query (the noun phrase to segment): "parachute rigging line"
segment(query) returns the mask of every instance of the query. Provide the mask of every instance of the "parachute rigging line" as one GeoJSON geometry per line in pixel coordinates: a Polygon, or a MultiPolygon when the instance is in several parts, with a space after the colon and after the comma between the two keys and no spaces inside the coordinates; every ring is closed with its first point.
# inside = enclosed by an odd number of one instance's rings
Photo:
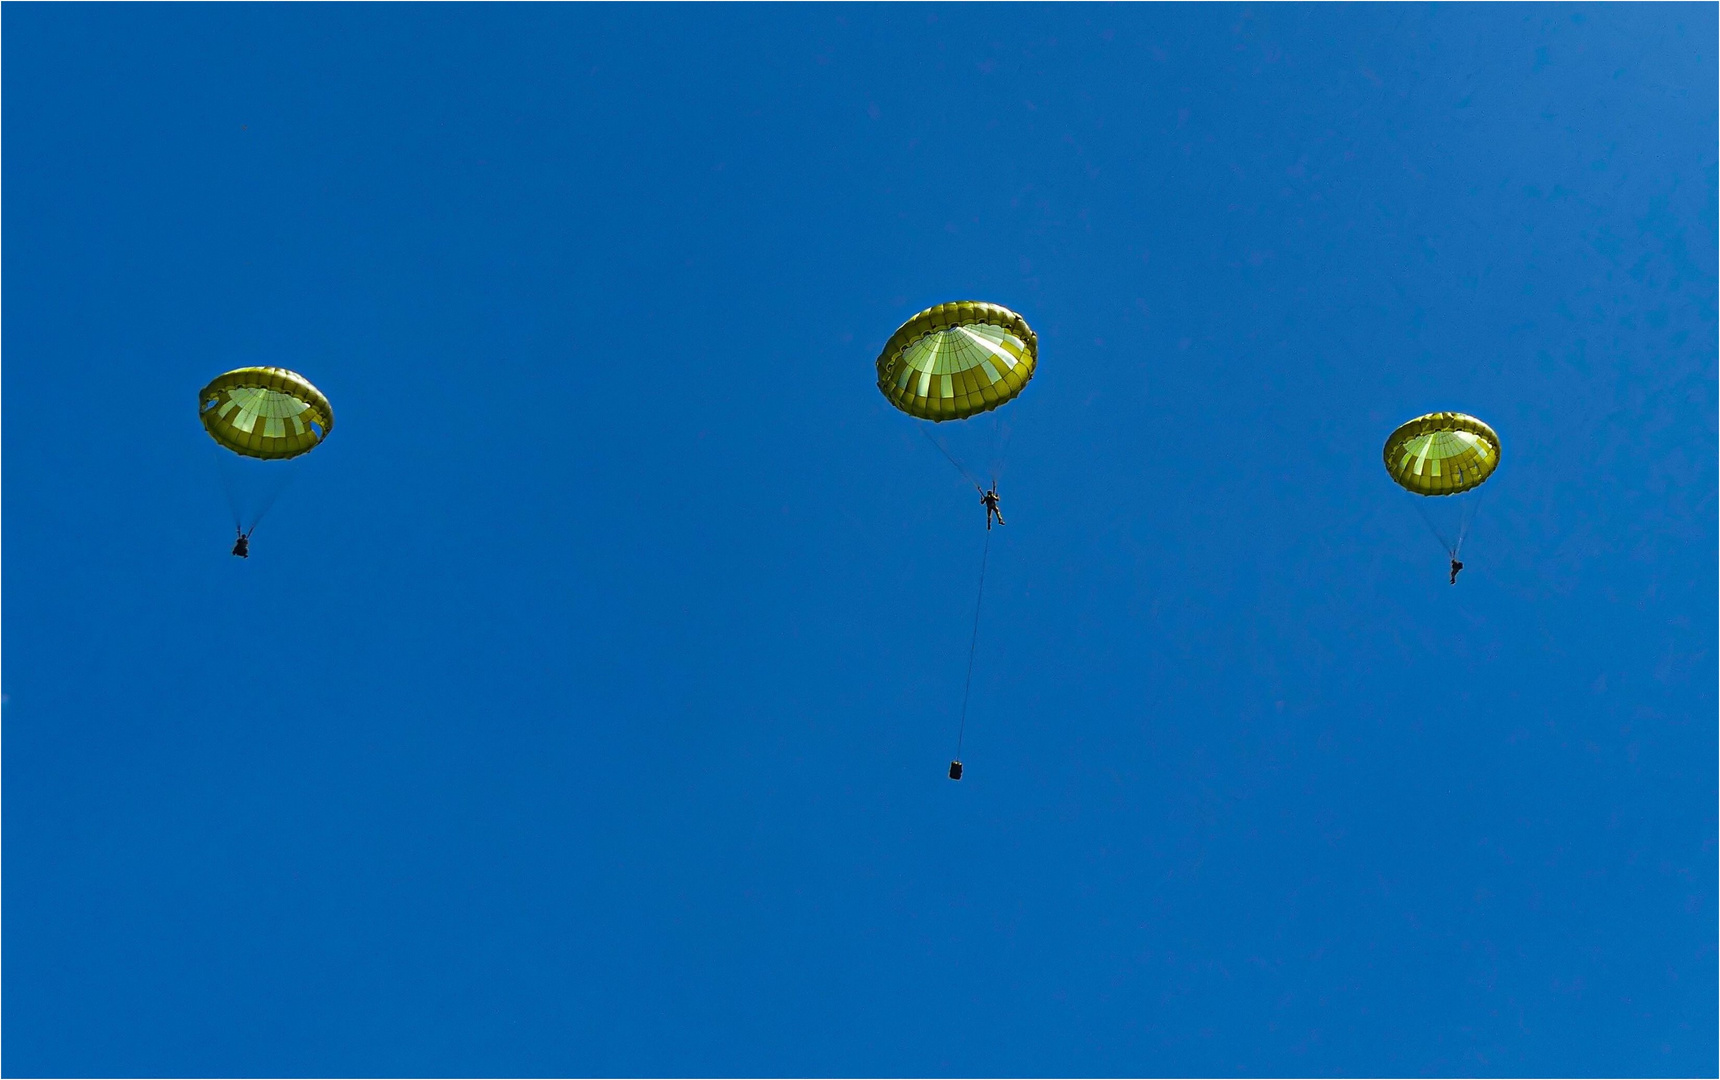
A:
{"type": "Polygon", "coordinates": [[[1006,464],[1009,441],[1013,433],[1013,425],[1005,427],[1001,414],[995,410],[992,415],[994,420],[992,443],[994,455],[991,465],[991,477],[994,488],[1000,480],[1006,464]]]}
{"type": "Polygon", "coordinates": [[[1427,511],[1421,498],[1416,498],[1414,504],[1418,513],[1436,539],[1447,553],[1455,557],[1455,549],[1453,544],[1445,538],[1444,534],[1435,523],[1427,511]]]}
{"type": "Polygon", "coordinates": [[[944,445],[923,426],[916,425],[917,429],[928,441],[940,451],[943,455],[977,491],[983,493],[984,489],[972,475],[949,451],[944,445]]]}
{"type": "Polygon", "coordinates": [[[1449,540],[1428,512],[1423,499],[1417,498],[1414,503],[1418,513],[1431,532],[1452,559],[1458,559],[1462,547],[1478,513],[1480,503],[1485,494],[1485,487],[1474,490],[1474,498],[1467,501],[1463,504],[1459,517],[1458,529],[1455,541],[1449,540]]]}
{"type": "Polygon", "coordinates": [[[244,532],[247,537],[258,527],[263,519],[283,493],[292,483],[296,476],[296,472],[286,474],[272,489],[253,518],[250,527],[244,532]]]}
{"type": "Polygon", "coordinates": [[[1478,514],[1480,501],[1485,496],[1485,487],[1477,489],[1475,499],[1461,519],[1457,540],[1452,553],[1454,559],[1458,558],[1463,543],[1478,514]]]}
{"type": "Polygon", "coordinates": [[[270,472],[247,477],[240,463],[223,457],[216,463],[235,529],[247,538],[253,533],[281,496],[295,481],[300,470],[279,468],[271,465],[262,466],[270,472]],[[260,501],[243,499],[239,489],[241,485],[255,489],[262,496],[260,501]],[[247,521],[246,511],[255,509],[247,521]]]}
{"type": "Polygon", "coordinates": [[[243,529],[239,500],[233,485],[233,478],[225,463],[217,461],[217,469],[236,530],[242,533],[243,529]]]}
{"type": "Polygon", "coordinates": [[[968,660],[958,734],[958,742],[955,758],[959,762],[965,731],[965,722],[971,688],[971,679],[977,644],[977,639],[989,551],[990,530],[988,529],[982,555],[982,563],[970,645],[970,654],[968,660]]]}

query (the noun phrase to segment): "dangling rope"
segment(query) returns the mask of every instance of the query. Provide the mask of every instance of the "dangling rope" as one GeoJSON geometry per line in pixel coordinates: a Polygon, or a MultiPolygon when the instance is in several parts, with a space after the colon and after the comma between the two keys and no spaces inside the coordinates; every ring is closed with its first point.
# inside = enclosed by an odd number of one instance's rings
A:
{"type": "Polygon", "coordinates": [[[970,654],[968,660],[958,734],[958,745],[954,760],[959,761],[965,732],[965,722],[971,688],[971,678],[976,650],[981,608],[983,601],[983,592],[989,555],[989,546],[990,532],[988,528],[982,556],[982,564],[970,645],[970,654]]]}

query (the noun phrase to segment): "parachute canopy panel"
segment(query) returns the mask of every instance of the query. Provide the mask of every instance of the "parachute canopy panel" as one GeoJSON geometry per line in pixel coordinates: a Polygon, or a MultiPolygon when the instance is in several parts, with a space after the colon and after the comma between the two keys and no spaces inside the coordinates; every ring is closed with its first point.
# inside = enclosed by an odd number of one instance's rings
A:
{"type": "Polygon", "coordinates": [[[210,382],[199,394],[199,413],[206,430],[217,442],[236,453],[262,459],[292,458],[314,449],[334,427],[332,409],[325,396],[299,374],[283,368],[250,367],[227,372],[210,382]]]}
{"type": "Polygon", "coordinates": [[[878,387],[894,406],[912,416],[937,422],[966,418],[998,407],[1017,396],[1034,374],[1037,360],[1037,337],[1020,315],[1000,305],[966,301],[937,305],[914,316],[894,333],[877,360],[878,387]]]}
{"type": "Polygon", "coordinates": [[[1387,440],[1383,452],[1385,466],[1396,483],[1417,495],[1444,496],[1470,491],[1488,480],[1500,461],[1500,442],[1492,427],[1470,415],[1453,412],[1440,412],[1419,417],[1400,426],[1387,440]]]}

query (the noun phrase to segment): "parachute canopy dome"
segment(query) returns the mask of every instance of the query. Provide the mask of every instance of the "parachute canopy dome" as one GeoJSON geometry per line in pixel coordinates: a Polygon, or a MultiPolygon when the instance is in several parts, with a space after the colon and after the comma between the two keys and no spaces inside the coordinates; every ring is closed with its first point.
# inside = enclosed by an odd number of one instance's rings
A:
{"type": "Polygon", "coordinates": [[[1396,429],[1386,441],[1383,453],[1386,469],[1399,485],[1416,494],[1427,496],[1453,495],[1472,490],[1486,481],[1498,466],[1501,450],[1498,436],[1489,425],[1470,415],[1453,412],[1438,412],[1413,419],[1396,429]]]}
{"type": "Polygon", "coordinates": [[[998,407],[1017,396],[1034,374],[1037,361],[1037,337],[1020,315],[1000,305],[966,301],[937,305],[912,317],[893,334],[877,360],[878,385],[882,393],[899,409],[912,416],[937,422],[963,419],[998,407]]]}
{"type": "Polygon", "coordinates": [[[332,409],[326,397],[299,374],[282,368],[250,367],[229,371],[210,382],[199,394],[199,413],[206,430],[219,444],[241,455],[265,459],[293,458],[314,449],[334,427],[332,409]]]}

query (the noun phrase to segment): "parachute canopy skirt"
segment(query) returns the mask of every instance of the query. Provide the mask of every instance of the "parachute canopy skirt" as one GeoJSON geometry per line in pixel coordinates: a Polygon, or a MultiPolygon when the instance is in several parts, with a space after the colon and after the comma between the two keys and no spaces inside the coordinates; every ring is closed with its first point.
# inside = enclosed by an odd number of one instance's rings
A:
{"type": "Polygon", "coordinates": [[[1037,336],[1021,316],[1007,308],[989,303],[964,301],[937,305],[913,316],[892,335],[876,362],[879,389],[894,406],[912,416],[937,422],[963,419],[994,409],[1018,396],[1033,375],[1037,364],[1037,336]]]}
{"type": "Polygon", "coordinates": [[[199,413],[205,429],[216,442],[237,454],[260,459],[284,459],[298,456],[316,448],[332,429],[334,420],[328,399],[303,377],[285,368],[249,367],[229,371],[210,382],[199,394],[199,413]]]}
{"type": "Polygon", "coordinates": [[[1475,417],[1455,412],[1438,412],[1419,417],[1399,426],[1386,441],[1383,452],[1385,467],[1396,483],[1413,493],[1425,496],[1457,495],[1480,486],[1493,474],[1499,464],[1501,448],[1498,436],[1490,426],[1475,417]]]}

